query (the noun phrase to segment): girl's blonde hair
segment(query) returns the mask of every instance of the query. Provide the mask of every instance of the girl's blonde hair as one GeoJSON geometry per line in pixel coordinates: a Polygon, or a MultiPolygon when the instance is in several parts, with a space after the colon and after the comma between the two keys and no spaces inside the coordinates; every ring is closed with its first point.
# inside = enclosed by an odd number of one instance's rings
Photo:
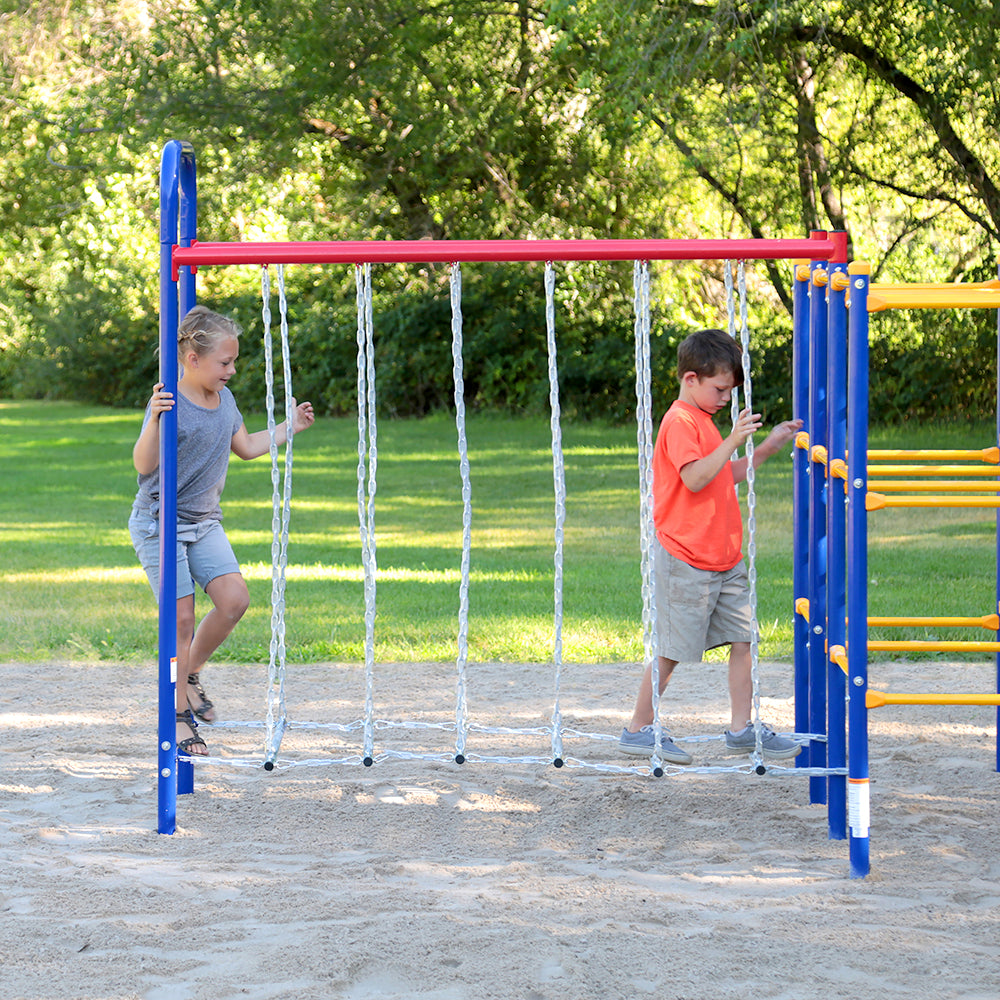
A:
{"type": "Polygon", "coordinates": [[[212,351],[221,340],[231,337],[238,339],[242,332],[241,327],[233,320],[215,312],[202,305],[196,305],[184,317],[178,327],[178,357],[181,361],[185,354],[192,350],[200,357],[212,351]]]}

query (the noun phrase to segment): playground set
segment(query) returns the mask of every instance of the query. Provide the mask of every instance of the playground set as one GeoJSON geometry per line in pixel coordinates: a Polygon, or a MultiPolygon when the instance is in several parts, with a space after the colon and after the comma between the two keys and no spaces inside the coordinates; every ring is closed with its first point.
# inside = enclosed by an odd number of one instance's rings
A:
{"type": "MultiPolygon", "coordinates": [[[[647,658],[655,664],[655,599],[651,573],[653,415],[649,358],[649,261],[718,260],[726,263],[730,332],[742,340],[746,376],[743,405],[751,405],[744,269],[748,260],[789,260],[794,268],[793,413],[805,421],[794,448],[794,556],[795,736],[805,747],[791,768],[764,761],[758,745],[747,766],[685,770],[799,775],[808,778],[810,801],[827,805],[830,839],[849,839],[851,876],[868,875],[870,825],[868,711],[909,704],[996,705],[1000,722],[1000,603],[972,618],[868,616],[868,517],[895,507],[1000,507],[1000,448],[967,451],[877,451],[868,449],[868,342],[870,314],[888,309],[1000,309],[1000,280],[971,285],[872,285],[867,263],[847,261],[847,234],[815,232],[805,239],[693,240],[572,240],[214,243],[197,240],[197,191],[194,150],[176,139],[165,146],[161,161],[160,378],[168,391],[177,391],[176,331],[179,320],[195,303],[198,267],[251,264],[261,268],[274,510],[271,658],[263,756],[251,763],[266,770],[295,764],[278,756],[287,721],[284,700],[284,588],[292,471],[292,441],[287,442],[282,486],[274,437],[270,268],[278,275],[286,401],[291,399],[283,266],[298,263],[343,264],[355,268],[358,312],[358,508],[365,576],[366,700],[364,720],[334,729],[362,732],[361,750],[342,762],[372,765],[399,752],[376,752],[372,687],[376,580],[374,502],[377,457],[371,265],[435,262],[450,265],[455,403],[463,503],[463,548],[459,600],[454,762],[506,761],[512,758],[469,754],[464,741],[469,727],[464,699],[471,508],[462,377],[461,266],[465,262],[532,261],[544,263],[555,500],[555,612],[553,653],[556,699],[550,728],[551,764],[659,776],[681,772],[662,763],[655,751],[648,769],[589,762],[564,753],[563,737],[609,738],[564,729],[558,699],[561,663],[562,541],[565,507],[553,296],[554,262],[612,260],[633,262],[644,646],[647,658]],[[993,693],[939,695],[888,693],[868,689],[870,651],[969,651],[997,654],[998,684],[993,693]],[[872,641],[869,626],[976,626],[995,633],[990,642],[872,641]],[[732,280],[733,264],[739,277],[739,321],[732,280]]],[[[177,753],[175,733],[176,636],[175,563],[176,512],[176,410],[161,418],[161,567],[159,613],[158,831],[168,835],[176,829],[177,795],[193,790],[193,763],[177,753]]],[[[748,478],[748,563],[755,616],[754,483],[748,478]]],[[[754,644],[754,704],[759,702],[754,644]]]]}

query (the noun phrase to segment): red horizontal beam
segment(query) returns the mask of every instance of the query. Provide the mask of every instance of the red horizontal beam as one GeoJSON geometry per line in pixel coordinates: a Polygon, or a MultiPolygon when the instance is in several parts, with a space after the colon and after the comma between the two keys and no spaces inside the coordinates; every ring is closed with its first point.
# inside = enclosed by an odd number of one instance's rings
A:
{"type": "Polygon", "coordinates": [[[182,266],[199,267],[208,265],[310,263],[442,263],[498,261],[669,260],[738,260],[771,259],[846,260],[846,239],[843,234],[818,233],[802,239],[687,240],[446,240],[242,243],[195,242],[189,247],[173,247],[173,271],[182,266]]]}

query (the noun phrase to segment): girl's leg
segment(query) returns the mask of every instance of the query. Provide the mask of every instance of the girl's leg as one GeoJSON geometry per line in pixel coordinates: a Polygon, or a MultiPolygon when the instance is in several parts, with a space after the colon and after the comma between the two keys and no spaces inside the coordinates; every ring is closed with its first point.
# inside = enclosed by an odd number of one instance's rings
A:
{"type": "MultiPolygon", "coordinates": [[[[213,579],[206,587],[206,592],[214,605],[201,621],[193,635],[184,680],[185,699],[191,694],[197,699],[197,694],[191,691],[187,681],[188,674],[197,674],[215,651],[230,634],[249,606],[249,595],[246,582],[239,572],[224,574],[213,579]]],[[[182,680],[178,674],[178,689],[182,680]]]]}
{"type": "MultiPolygon", "coordinates": [[[[176,611],[177,623],[177,679],[176,692],[177,700],[176,709],[178,713],[186,711],[188,707],[187,680],[189,672],[190,650],[194,633],[194,595],[178,599],[176,611]]],[[[178,742],[196,735],[193,729],[186,722],[177,722],[176,737],[178,742]]],[[[207,755],[207,747],[202,743],[195,743],[186,751],[190,755],[207,755]]]]}
{"type": "MultiPolygon", "coordinates": [[[[628,727],[630,732],[638,732],[643,725],[652,725],[654,716],[652,700],[652,670],[651,665],[647,665],[640,686],[632,719],[628,727]]],[[[677,662],[661,656],[658,660],[658,670],[659,692],[662,696],[664,691],[677,662]]]]}

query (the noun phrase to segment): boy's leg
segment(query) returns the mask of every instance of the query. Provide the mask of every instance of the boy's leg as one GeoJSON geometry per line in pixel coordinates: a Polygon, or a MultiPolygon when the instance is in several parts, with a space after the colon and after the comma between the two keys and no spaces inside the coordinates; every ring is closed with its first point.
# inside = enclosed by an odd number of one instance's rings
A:
{"type": "MultiPolygon", "coordinates": [[[[633,715],[630,723],[627,728],[631,732],[638,732],[643,725],[652,725],[654,717],[652,694],[652,665],[647,665],[641,682],[633,715]]],[[[678,661],[668,659],[662,656],[658,658],[658,680],[659,694],[662,694],[678,661]]]]}
{"type": "MultiPolygon", "coordinates": [[[[732,714],[730,728],[725,737],[727,752],[745,754],[754,752],[756,745],[756,734],[753,729],[752,700],[752,663],[750,643],[732,643],[729,667],[729,681],[732,714]]],[[[795,758],[801,751],[801,746],[794,740],[778,735],[762,722],[761,749],[763,757],[770,760],[783,760],[795,758]]]]}
{"type": "Polygon", "coordinates": [[[750,643],[736,642],[731,645],[729,660],[729,688],[731,708],[731,717],[730,732],[737,732],[743,729],[752,718],[752,700],[753,696],[752,679],[752,663],[750,643]]]}

